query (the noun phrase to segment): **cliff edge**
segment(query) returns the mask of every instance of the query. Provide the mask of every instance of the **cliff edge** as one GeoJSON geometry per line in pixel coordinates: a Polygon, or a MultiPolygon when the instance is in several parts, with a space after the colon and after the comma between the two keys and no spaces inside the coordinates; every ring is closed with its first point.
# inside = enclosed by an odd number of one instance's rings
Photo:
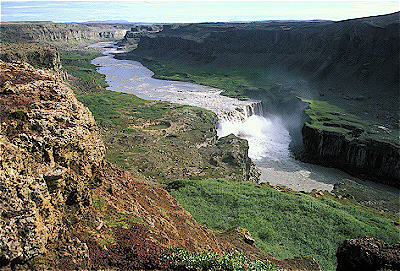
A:
{"type": "Polygon", "coordinates": [[[89,110],[76,100],[72,92],[57,76],[47,71],[34,69],[29,64],[0,62],[0,109],[0,183],[1,195],[0,208],[1,214],[0,225],[0,266],[7,270],[19,267],[26,270],[35,270],[40,267],[49,270],[67,270],[96,267],[100,265],[115,268],[134,268],[127,263],[139,263],[135,268],[156,267],[157,256],[170,246],[180,246],[189,250],[200,249],[212,249],[218,251],[219,246],[215,235],[204,226],[197,223],[165,190],[153,188],[132,178],[128,173],[119,170],[104,161],[105,148],[99,134],[97,126],[89,110]],[[139,242],[134,249],[131,242],[139,242]],[[154,257],[145,257],[151,253],[154,257]],[[142,259],[136,262],[135,257],[142,259]]]}

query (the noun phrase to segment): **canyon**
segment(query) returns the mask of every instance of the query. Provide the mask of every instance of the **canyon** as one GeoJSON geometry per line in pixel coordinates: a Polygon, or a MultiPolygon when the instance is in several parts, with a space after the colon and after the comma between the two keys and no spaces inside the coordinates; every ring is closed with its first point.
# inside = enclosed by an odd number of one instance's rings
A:
{"type": "MultiPolygon", "coordinates": [[[[230,249],[229,242],[218,241],[217,236],[203,225],[197,223],[187,211],[163,189],[151,187],[105,161],[105,148],[95,121],[89,110],[76,100],[71,90],[56,73],[36,69],[25,63],[8,63],[1,61],[1,110],[0,179],[1,196],[0,267],[4,270],[37,270],[43,268],[47,270],[65,270],[95,268],[102,266],[126,269],[161,268],[157,258],[166,251],[166,247],[181,247],[190,250],[204,250],[211,249],[217,252],[230,249]],[[140,246],[133,249],[129,242],[139,242],[140,246]],[[151,254],[143,250],[152,248],[151,254]],[[114,260],[119,259],[116,263],[107,263],[114,260]]],[[[265,258],[280,262],[258,251],[265,258]]],[[[226,146],[231,148],[232,144],[228,142],[226,146]]]]}
{"type": "Polygon", "coordinates": [[[134,29],[125,36],[125,44],[137,43],[137,48],[129,53],[116,55],[117,58],[135,59],[152,69],[158,78],[201,82],[212,76],[219,78],[227,76],[235,69],[243,70],[244,76],[252,77],[250,84],[231,83],[229,90],[221,84],[221,88],[225,90],[225,95],[236,97],[248,97],[262,101],[264,114],[279,115],[288,121],[287,128],[292,136],[292,150],[303,161],[336,167],[362,178],[399,187],[400,168],[398,136],[399,127],[398,118],[399,113],[397,100],[392,98],[398,96],[399,72],[398,58],[399,38],[395,30],[399,25],[398,12],[387,15],[349,20],[338,22],[258,22],[246,24],[222,23],[164,25],[162,30],[142,32],[134,29]],[[311,117],[306,106],[312,106],[307,100],[319,100],[335,106],[337,111],[324,112],[315,117],[311,117]],[[196,72],[193,67],[199,67],[202,72],[196,72]],[[187,63],[181,66],[178,62],[187,63]],[[335,114],[340,116],[333,118],[335,114]]]}
{"type": "MultiPolygon", "coordinates": [[[[268,260],[281,268],[297,270],[321,270],[312,257],[278,260],[254,246],[254,240],[246,229],[236,228],[219,233],[200,224],[165,189],[179,189],[177,178],[192,179],[224,178],[238,182],[246,181],[257,182],[259,177],[249,156],[248,143],[240,138],[217,131],[217,117],[230,121],[245,116],[275,114],[287,120],[284,125],[296,145],[291,148],[304,148],[298,154],[301,159],[349,170],[357,175],[398,187],[399,151],[397,144],[384,136],[396,133],[394,101],[378,101],[377,107],[385,116],[373,135],[384,133],[382,142],[375,137],[364,140],[369,131],[346,126],[340,133],[315,125],[307,103],[296,97],[307,92],[300,87],[293,89],[293,82],[302,83],[307,77],[307,91],[330,101],[335,94],[328,87],[332,82],[340,87],[347,96],[338,102],[342,107],[348,100],[355,104],[354,114],[363,106],[370,104],[374,94],[367,85],[384,97],[393,97],[398,74],[384,65],[393,67],[396,37],[390,36],[396,16],[388,15],[382,18],[359,19],[351,28],[344,22],[335,23],[327,22],[282,23],[161,25],[141,27],[127,24],[91,26],[86,24],[26,23],[1,24],[2,41],[10,41],[2,55],[0,84],[1,88],[0,169],[2,199],[1,203],[0,268],[7,270],[57,270],[113,268],[123,270],[168,268],[158,258],[167,252],[168,247],[181,247],[191,251],[210,249],[219,253],[239,249],[252,259],[268,260]],[[229,65],[262,63],[284,63],[273,72],[279,78],[286,74],[292,80],[275,82],[268,89],[247,85],[237,86],[237,94],[225,94],[239,99],[234,102],[245,106],[232,115],[222,109],[217,115],[206,110],[158,101],[159,96],[152,97],[149,102],[124,94],[114,94],[103,89],[92,79],[87,85],[96,85],[97,90],[72,91],[68,85],[75,78],[61,66],[59,49],[69,47],[74,54],[88,43],[118,39],[124,35],[126,47],[129,40],[139,49],[127,54],[118,54],[118,58],[140,58],[143,64],[154,69],[154,62],[175,58],[211,68],[229,65]],[[349,54],[364,52],[358,49],[338,58],[339,51],[366,42],[375,45],[362,56],[353,59],[356,71],[348,78],[344,76],[349,70],[337,72],[343,64],[348,69],[349,54]],[[317,48],[332,36],[331,51],[337,52],[333,60],[317,48]],[[301,58],[310,38],[316,52],[306,61],[301,58]],[[330,32],[323,38],[318,35],[319,27],[345,37],[338,43],[330,32]],[[142,163],[142,167],[119,158],[123,153],[133,153],[132,160],[142,163]],[[361,66],[373,75],[360,84],[361,66]],[[115,158],[108,156],[119,143],[122,149],[115,158]],[[374,85],[372,80],[383,77],[388,78],[382,86],[374,85]],[[255,41],[260,35],[272,42],[263,45],[255,41]],[[190,167],[181,162],[171,166],[163,161],[190,161],[190,167]],[[366,93],[358,95],[352,86],[365,87],[366,93]],[[370,33],[360,40],[358,26],[370,33]],[[382,62],[370,57],[381,53],[387,58],[382,62]],[[121,99],[123,107],[116,108],[111,99],[121,99]],[[303,48],[292,48],[288,42],[296,40],[303,48]],[[375,33],[390,37],[376,40],[375,33]],[[262,54],[270,49],[277,59],[272,60],[272,54],[262,54]],[[329,63],[315,62],[325,58],[331,59],[329,63]],[[117,167],[109,163],[110,158],[119,163],[117,167]],[[368,57],[373,65],[364,65],[368,57]],[[304,67],[296,67],[295,63],[303,63],[304,67]],[[351,34],[342,33],[348,27],[351,34]],[[16,61],[30,62],[33,66],[16,61]],[[92,113],[82,103],[88,106],[92,113]]],[[[262,189],[273,189],[295,197],[314,197],[330,204],[354,204],[345,192],[341,197],[319,191],[297,193],[285,187],[256,185],[262,189]]],[[[399,263],[398,255],[393,252],[387,269],[399,263]]],[[[180,72],[175,79],[192,80],[190,73],[180,72]]],[[[381,116],[368,109],[368,113],[381,120],[381,116]]],[[[394,230],[397,222],[392,222],[386,229],[394,230]]],[[[169,77],[177,76],[172,66],[169,77]]],[[[365,246],[377,240],[366,239],[365,246]]],[[[382,249],[397,247],[383,244],[382,249]]],[[[83,73],[93,73],[85,68],[83,73]]],[[[161,76],[155,68],[155,76],[161,76]]]]}

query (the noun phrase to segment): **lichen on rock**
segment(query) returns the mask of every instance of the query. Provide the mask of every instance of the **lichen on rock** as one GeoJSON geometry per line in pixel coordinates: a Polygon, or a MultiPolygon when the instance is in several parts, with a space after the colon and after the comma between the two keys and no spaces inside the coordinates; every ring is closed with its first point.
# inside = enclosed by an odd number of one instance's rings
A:
{"type": "Polygon", "coordinates": [[[66,212],[78,212],[83,206],[88,204],[90,198],[89,187],[95,184],[95,169],[103,164],[105,148],[99,136],[96,124],[89,110],[76,100],[71,90],[61,83],[56,76],[49,72],[34,69],[29,64],[0,62],[0,71],[2,75],[0,95],[0,188],[1,192],[0,209],[1,214],[0,225],[0,250],[3,265],[13,261],[24,261],[45,252],[47,243],[56,240],[66,212]],[[22,119],[14,112],[24,112],[22,119]]]}

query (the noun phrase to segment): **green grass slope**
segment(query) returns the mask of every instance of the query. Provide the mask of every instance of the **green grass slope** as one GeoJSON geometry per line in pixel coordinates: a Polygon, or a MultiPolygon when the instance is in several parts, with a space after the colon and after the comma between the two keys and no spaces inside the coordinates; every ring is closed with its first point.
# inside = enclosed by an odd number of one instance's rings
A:
{"type": "Polygon", "coordinates": [[[315,258],[324,270],[335,270],[336,261],[335,254],[338,244],[348,238],[356,238],[364,236],[372,236],[389,243],[400,242],[400,232],[396,226],[399,221],[398,217],[388,215],[363,207],[352,201],[340,199],[330,196],[315,197],[311,195],[294,192],[281,192],[266,186],[261,186],[248,183],[235,183],[224,180],[204,180],[202,181],[176,181],[170,184],[170,192],[194,217],[197,221],[216,231],[223,231],[235,226],[245,227],[250,231],[261,249],[280,259],[302,255],[309,255],[315,258]]]}

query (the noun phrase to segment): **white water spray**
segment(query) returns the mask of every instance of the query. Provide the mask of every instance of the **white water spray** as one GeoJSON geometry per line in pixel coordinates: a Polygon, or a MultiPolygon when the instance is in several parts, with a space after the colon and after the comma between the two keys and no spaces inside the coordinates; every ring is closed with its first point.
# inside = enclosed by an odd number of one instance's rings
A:
{"type": "Polygon", "coordinates": [[[280,118],[276,117],[267,118],[257,115],[252,115],[245,120],[240,122],[235,122],[223,120],[218,123],[218,136],[221,137],[231,134],[231,133],[237,136],[248,140],[249,146],[249,157],[256,161],[261,159],[277,162],[287,159],[290,154],[289,148],[290,136],[288,132],[285,128],[280,118]]]}

